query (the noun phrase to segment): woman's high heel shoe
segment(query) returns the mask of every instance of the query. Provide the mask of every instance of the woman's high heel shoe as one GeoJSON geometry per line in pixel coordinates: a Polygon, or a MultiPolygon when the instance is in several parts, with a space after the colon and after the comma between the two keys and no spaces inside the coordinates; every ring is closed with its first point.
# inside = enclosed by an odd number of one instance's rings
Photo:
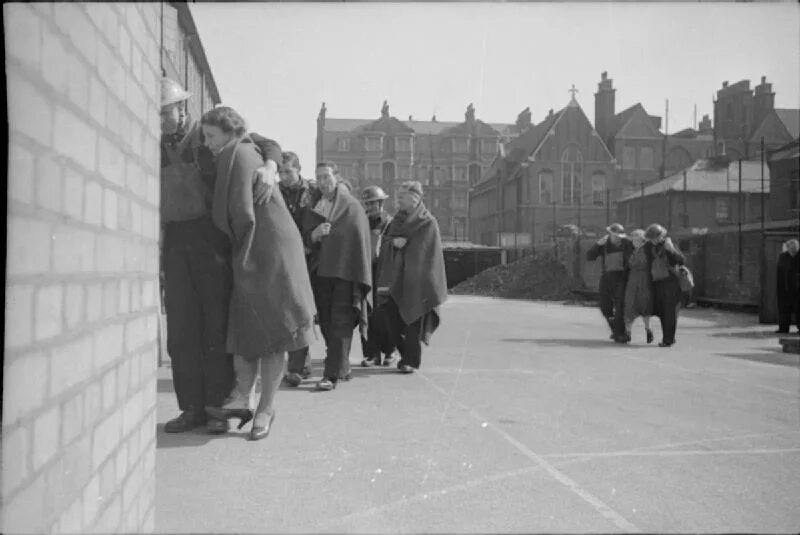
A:
{"type": "Polygon", "coordinates": [[[248,409],[229,409],[218,407],[206,407],[206,413],[211,416],[220,420],[235,419],[239,419],[239,423],[236,429],[240,430],[253,418],[254,414],[252,410],[248,409]]]}
{"type": "Polygon", "coordinates": [[[647,344],[651,344],[652,343],[654,339],[653,334],[651,329],[646,329],[646,338],[647,344]]]}
{"type": "Polygon", "coordinates": [[[251,429],[250,436],[250,441],[256,441],[264,439],[268,436],[271,430],[272,425],[275,418],[276,413],[274,409],[267,426],[261,427],[263,426],[256,426],[255,422],[251,429]]]}

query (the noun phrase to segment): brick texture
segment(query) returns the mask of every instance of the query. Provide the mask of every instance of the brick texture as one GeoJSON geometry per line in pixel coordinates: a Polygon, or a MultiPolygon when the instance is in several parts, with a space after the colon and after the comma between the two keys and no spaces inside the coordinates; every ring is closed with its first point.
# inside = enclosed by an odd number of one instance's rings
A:
{"type": "Polygon", "coordinates": [[[158,129],[160,11],[135,4],[58,3],[30,5],[16,3],[3,5],[9,118],[8,221],[3,421],[2,532],[58,533],[153,531],[157,333],[150,327],[158,313],[158,129]]]}

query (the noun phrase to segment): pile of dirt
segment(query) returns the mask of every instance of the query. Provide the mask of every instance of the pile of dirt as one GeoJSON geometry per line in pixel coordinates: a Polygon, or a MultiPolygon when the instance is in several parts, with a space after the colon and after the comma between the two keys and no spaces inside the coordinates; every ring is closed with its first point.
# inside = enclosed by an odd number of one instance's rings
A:
{"type": "Polygon", "coordinates": [[[572,279],[564,265],[548,252],[527,257],[511,263],[490,268],[481,272],[451,289],[450,293],[457,295],[476,295],[493,297],[561,301],[573,301],[577,297],[571,290],[580,286],[579,282],[572,279]]]}

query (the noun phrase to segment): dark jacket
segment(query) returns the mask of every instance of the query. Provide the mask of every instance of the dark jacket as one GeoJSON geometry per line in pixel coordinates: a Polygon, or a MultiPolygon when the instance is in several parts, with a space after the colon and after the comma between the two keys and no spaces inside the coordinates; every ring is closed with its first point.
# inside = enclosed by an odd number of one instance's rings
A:
{"type": "Polygon", "coordinates": [[[800,296],[800,292],[798,292],[798,264],[800,260],[800,253],[794,256],[787,252],[783,252],[778,256],[776,272],[776,294],[780,311],[793,310],[800,296]]]}
{"type": "MultiPolygon", "coordinates": [[[[652,242],[648,242],[643,245],[648,261],[648,270],[651,270],[653,262],[655,256],[663,254],[667,260],[667,264],[669,268],[674,268],[685,263],[685,257],[681,251],[676,247],[673,249],[666,247],[664,243],[660,243],[655,246],[652,242]]],[[[669,278],[678,281],[677,270],[671,269],[669,278]]]]}
{"type": "Polygon", "coordinates": [[[595,243],[587,252],[586,257],[588,261],[593,261],[598,258],[602,258],[602,270],[603,274],[620,272],[627,273],[629,264],[629,260],[634,250],[634,246],[630,239],[622,237],[619,243],[614,245],[609,238],[604,244],[595,243]]]}
{"type": "Polygon", "coordinates": [[[312,196],[316,196],[313,192],[318,189],[313,185],[309,181],[301,176],[299,180],[295,185],[289,186],[279,183],[279,187],[285,203],[297,226],[301,229],[303,218],[303,210],[308,206],[312,196]]]}

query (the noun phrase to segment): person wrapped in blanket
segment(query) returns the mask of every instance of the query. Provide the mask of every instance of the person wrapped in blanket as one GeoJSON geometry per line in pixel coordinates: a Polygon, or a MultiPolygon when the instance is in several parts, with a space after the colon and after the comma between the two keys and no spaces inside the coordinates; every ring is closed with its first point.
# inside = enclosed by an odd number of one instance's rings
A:
{"type": "Polygon", "coordinates": [[[375,342],[383,351],[396,346],[401,357],[397,364],[400,373],[412,373],[421,366],[422,344],[429,345],[432,335],[440,324],[439,308],[447,299],[447,290],[445,268],[440,233],[436,219],[424,206],[422,185],[416,181],[403,183],[398,200],[399,209],[386,232],[378,261],[376,310],[372,318],[375,342]]]}

